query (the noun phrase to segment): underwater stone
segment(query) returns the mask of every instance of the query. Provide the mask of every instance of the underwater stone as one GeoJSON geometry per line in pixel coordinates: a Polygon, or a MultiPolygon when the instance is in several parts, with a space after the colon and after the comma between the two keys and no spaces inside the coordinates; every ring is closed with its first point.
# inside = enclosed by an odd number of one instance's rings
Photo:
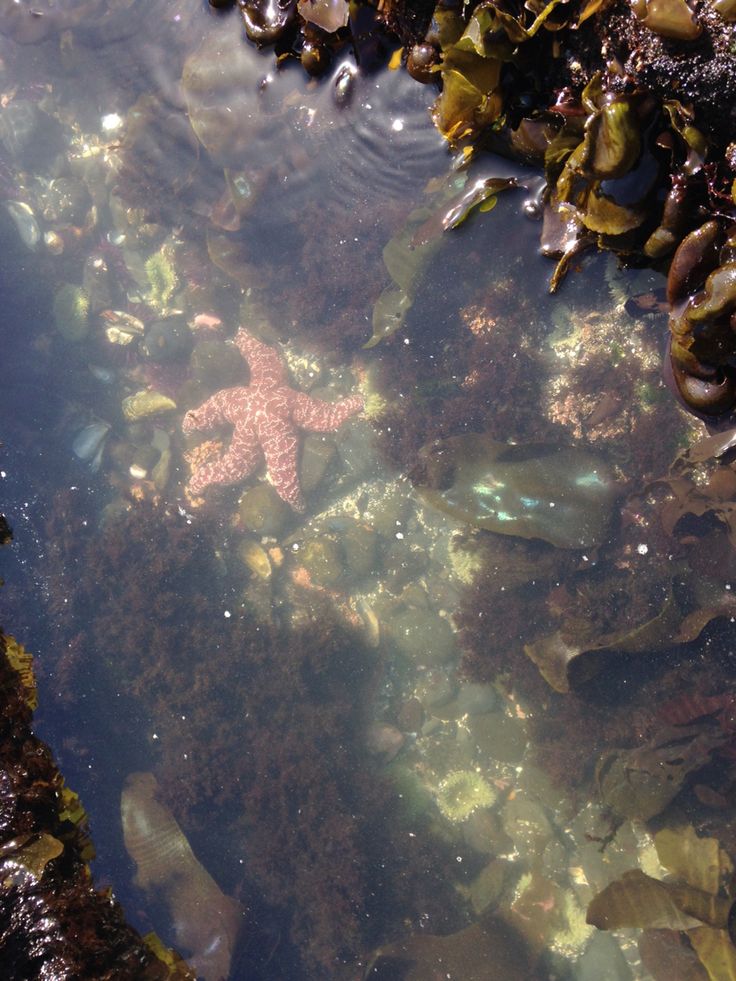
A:
{"type": "MultiPolygon", "coordinates": [[[[466,843],[481,855],[495,856],[513,851],[513,843],[502,829],[499,814],[484,809],[474,812],[463,827],[463,837],[466,843]]],[[[497,887],[500,892],[507,880],[512,867],[505,859],[494,859],[492,864],[496,866],[496,873],[500,873],[497,887]]],[[[484,885],[479,882],[477,891],[471,886],[475,895],[486,894],[494,888],[489,880],[484,885]]],[[[490,867],[486,866],[479,876],[483,876],[487,880],[495,877],[492,873],[490,867]]]]}
{"type": "Polygon", "coordinates": [[[531,539],[542,539],[559,548],[584,548],[600,544],[606,535],[619,489],[609,466],[597,456],[584,449],[540,444],[507,444],[498,442],[483,434],[469,434],[436,442],[420,450],[420,463],[411,475],[419,496],[428,504],[459,520],[497,533],[531,539]]]}
{"type": "Polygon", "coordinates": [[[354,522],[342,533],[341,542],[345,555],[348,568],[354,578],[361,579],[376,571],[377,563],[377,537],[372,528],[354,522]]]}
{"type": "Polygon", "coordinates": [[[502,815],[503,828],[513,842],[518,851],[534,859],[542,854],[548,843],[554,838],[555,834],[547,809],[541,801],[531,797],[528,792],[519,791],[514,795],[510,796],[504,807],[502,815]]]}
{"type": "Polygon", "coordinates": [[[372,504],[370,515],[371,524],[378,534],[389,539],[394,539],[397,533],[404,532],[410,513],[411,505],[404,489],[397,485],[390,488],[382,497],[372,504]]]}
{"type": "Polygon", "coordinates": [[[309,433],[303,440],[300,464],[300,482],[304,493],[310,494],[320,485],[328,469],[335,459],[337,451],[334,440],[321,434],[309,433]]]}
{"type": "Polygon", "coordinates": [[[143,479],[147,478],[150,472],[159,460],[160,454],[151,444],[136,447],[129,469],[130,476],[136,479],[143,479]]]}
{"type": "Polygon", "coordinates": [[[300,552],[301,563],[316,583],[323,586],[333,586],[338,584],[344,575],[345,571],[342,552],[339,545],[331,539],[323,537],[306,541],[300,552]]]}
{"type": "Polygon", "coordinates": [[[241,382],[245,369],[243,358],[234,346],[218,339],[206,339],[197,343],[191,355],[190,364],[194,378],[208,390],[215,391],[225,388],[235,386],[241,382]]]}
{"type": "Polygon", "coordinates": [[[428,552],[423,548],[411,545],[406,540],[396,540],[388,544],[383,552],[384,586],[391,592],[396,594],[400,593],[409,585],[418,581],[428,568],[430,561],[428,552]]]}
{"type": "Polygon", "coordinates": [[[35,104],[27,100],[16,99],[0,111],[0,140],[5,148],[12,157],[19,158],[32,139],[41,122],[44,115],[35,104]]]}
{"type": "Polygon", "coordinates": [[[501,701],[501,697],[495,687],[491,684],[472,682],[464,682],[458,690],[457,697],[439,714],[442,719],[459,718],[469,716],[482,715],[497,710],[501,701]]]}
{"type": "MultiPolygon", "coordinates": [[[[371,479],[381,467],[378,456],[373,427],[365,425],[354,425],[340,435],[337,447],[340,467],[345,476],[353,485],[361,480],[371,479]]],[[[367,418],[370,410],[369,397],[363,415],[367,418]]]]}
{"type": "Polygon", "coordinates": [[[58,178],[52,181],[40,196],[42,215],[45,221],[69,223],[79,225],[84,221],[86,214],[92,203],[89,193],[86,187],[81,181],[74,178],[58,178]]]}
{"type": "Polygon", "coordinates": [[[456,691],[456,683],[444,669],[434,669],[425,673],[417,686],[416,696],[422,706],[432,715],[438,715],[437,709],[445,705],[454,698],[456,691]]]}
{"type": "Polygon", "coordinates": [[[239,504],[239,519],[243,528],[261,535],[280,537],[283,533],[291,517],[291,510],[269,483],[262,483],[245,491],[241,497],[239,504]]]}
{"type": "Polygon", "coordinates": [[[145,338],[139,347],[145,359],[159,363],[164,363],[188,358],[192,350],[193,344],[192,333],[183,315],[175,315],[154,321],[146,331],[145,338]]]}
{"type": "Polygon", "coordinates": [[[454,634],[447,621],[428,609],[411,607],[396,614],[386,625],[400,653],[423,664],[440,664],[449,661],[456,653],[454,634]]]}
{"type": "Polygon", "coordinates": [[[502,712],[493,712],[474,716],[468,721],[472,738],[483,758],[513,765],[518,764],[523,758],[527,743],[527,735],[522,721],[511,717],[502,712]]]}
{"type": "Polygon", "coordinates": [[[366,731],[365,738],[366,748],[370,754],[381,759],[383,763],[388,763],[396,757],[404,745],[406,740],[404,735],[397,727],[385,722],[373,722],[366,731]]]}

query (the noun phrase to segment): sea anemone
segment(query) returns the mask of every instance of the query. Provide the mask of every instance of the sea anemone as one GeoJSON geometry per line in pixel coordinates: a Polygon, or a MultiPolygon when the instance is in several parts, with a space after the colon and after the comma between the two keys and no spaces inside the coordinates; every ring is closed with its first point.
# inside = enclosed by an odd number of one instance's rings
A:
{"type": "Polygon", "coordinates": [[[492,806],[496,800],[497,794],[484,778],[472,771],[464,770],[450,772],[439,784],[436,793],[436,801],[440,811],[450,822],[457,823],[465,821],[475,810],[492,806]]]}
{"type": "Polygon", "coordinates": [[[145,263],[145,273],[147,278],[149,289],[147,298],[150,305],[158,311],[165,311],[178,285],[177,273],[171,258],[170,249],[165,246],[148,257],[145,263]]]}

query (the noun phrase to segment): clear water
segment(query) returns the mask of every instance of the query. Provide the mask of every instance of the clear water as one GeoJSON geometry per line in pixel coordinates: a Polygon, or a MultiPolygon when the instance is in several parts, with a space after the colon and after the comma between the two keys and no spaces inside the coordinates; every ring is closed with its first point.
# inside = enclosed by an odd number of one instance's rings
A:
{"type": "MultiPolygon", "coordinates": [[[[594,892],[652,850],[644,824],[624,821],[603,870],[595,842],[611,828],[592,771],[642,708],[630,686],[652,691],[650,663],[612,657],[587,694],[553,694],[523,649],[589,616],[582,644],[599,645],[660,616],[674,544],[657,530],[642,496],[648,483],[663,476],[692,429],[660,382],[660,351],[665,328],[656,273],[619,270],[610,258],[589,256],[554,298],[546,290],[551,264],[538,255],[538,225],[523,214],[537,177],[497,158],[478,161],[477,174],[517,175],[530,189],[502,193],[492,215],[473,214],[458,231],[433,232],[455,191],[450,158],[429,122],[432,91],[380,66],[367,46],[318,83],[241,43],[236,19],[191,4],[56,5],[43,13],[43,32],[11,18],[0,42],[0,237],[3,247],[0,414],[0,505],[15,529],[14,544],[1,553],[3,622],[34,653],[41,698],[36,723],[91,817],[97,882],[112,884],[133,925],[179,947],[209,979],[227,962],[232,978],[358,978],[376,948],[412,934],[453,934],[496,907],[520,929],[546,977],[647,978],[631,933],[619,943],[584,926],[584,908],[594,892]],[[583,445],[605,458],[621,488],[605,540],[575,551],[478,531],[428,505],[412,484],[423,443],[485,431],[496,441],[583,445]],[[268,496],[263,526],[251,493],[269,484],[264,466],[226,488],[186,493],[192,468],[225,452],[231,431],[221,426],[209,448],[182,434],[182,415],[222,388],[247,382],[229,343],[240,323],[258,335],[288,364],[291,388],[330,401],[364,391],[367,409],[326,436],[298,434],[306,509],[301,515],[268,496]],[[124,840],[120,799],[158,832],[184,836],[195,853],[184,885],[160,861],[135,874],[139,845],[124,840]],[[393,279],[413,301],[397,334],[368,349],[374,305],[393,279]],[[152,391],[176,404],[124,417],[124,398],[152,391]],[[82,286],[88,302],[80,327],[58,297],[82,286]],[[192,329],[156,334],[151,326],[177,310],[192,329]],[[159,810],[146,811],[145,780],[129,774],[155,774],[159,810]],[[223,961],[206,948],[223,933],[234,949],[223,961]],[[429,246],[417,260],[416,228],[429,228],[429,246]],[[469,805],[457,785],[475,779],[469,805]],[[240,930],[225,927],[235,903],[240,930]]],[[[709,568],[707,597],[686,580],[683,615],[723,604],[724,575],[709,568]]],[[[655,631],[660,665],[672,656],[680,623],[655,631]]],[[[523,507],[536,501],[519,483],[523,507]]],[[[692,801],[679,816],[694,822],[692,801]]]]}

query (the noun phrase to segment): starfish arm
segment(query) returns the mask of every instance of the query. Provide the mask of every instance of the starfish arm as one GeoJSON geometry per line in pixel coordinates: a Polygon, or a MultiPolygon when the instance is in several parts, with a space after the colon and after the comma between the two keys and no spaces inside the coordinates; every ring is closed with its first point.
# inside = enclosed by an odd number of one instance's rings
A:
{"type": "Polygon", "coordinates": [[[365,405],[362,396],[357,395],[332,403],[322,401],[300,392],[295,394],[292,403],[292,418],[295,424],[306,430],[320,432],[336,431],[345,420],[361,411],[365,405]]]}
{"type": "Polygon", "coordinates": [[[187,411],[182,422],[182,431],[186,435],[196,431],[208,432],[221,425],[228,419],[225,414],[231,395],[231,390],[226,389],[218,392],[205,401],[199,408],[187,411]]]}
{"type": "Polygon", "coordinates": [[[234,339],[234,343],[250,367],[251,375],[251,385],[279,386],[287,382],[286,368],[281,357],[276,349],[265,344],[250,334],[241,326],[234,339]]]}
{"type": "Polygon", "coordinates": [[[220,457],[200,467],[192,474],[188,487],[192,495],[200,495],[205,488],[212,485],[228,485],[239,482],[251,474],[262,458],[261,450],[254,430],[236,426],[229,449],[220,457]]]}
{"type": "Polygon", "coordinates": [[[265,456],[268,472],[274,487],[280,497],[298,511],[303,511],[305,506],[300,487],[297,468],[298,440],[295,430],[286,421],[279,419],[272,419],[267,426],[262,428],[260,434],[261,445],[265,456]]]}

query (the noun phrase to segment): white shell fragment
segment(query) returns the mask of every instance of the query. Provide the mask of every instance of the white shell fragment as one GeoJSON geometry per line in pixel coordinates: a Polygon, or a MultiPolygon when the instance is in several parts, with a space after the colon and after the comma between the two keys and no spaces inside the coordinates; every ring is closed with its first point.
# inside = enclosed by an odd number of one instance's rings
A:
{"type": "Polygon", "coordinates": [[[330,33],[348,25],[349,9],[347,0],[299,0],[297,7],[299,13],[306,21],[315,25],[330,33]]]}

